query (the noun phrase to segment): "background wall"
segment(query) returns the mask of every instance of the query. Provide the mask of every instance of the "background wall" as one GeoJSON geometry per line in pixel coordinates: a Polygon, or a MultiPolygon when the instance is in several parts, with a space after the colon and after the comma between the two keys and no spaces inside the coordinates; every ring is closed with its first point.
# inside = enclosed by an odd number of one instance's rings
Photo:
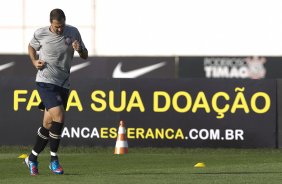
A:
{"type": "Polygon", "coordinates": [[[10,0],[0,5],[0,31],[2,44],[0,44],[0,53],[26,54],[27,50],[26,47],[34,31],[38,28],[44,26],[49,25],[49,13],[52,8],[60,8],[65,11],[67,18],[67,23],[78,27],[91,56],[106,56],[151,55],[155,56],[194,55],[261,55],[282,56],[282,1],[274,0],[212,0],[118,0],[85,0],[81,1],[73,0],[10,0]]]}
{"type": "Polygon", "coordinates": [[[63,9],[66,15],[66,22],[71,25],[76,26],[80,31],[83,37],[84,41],[88,48],[90,52],[90,54],[94,54],[94,44],[95,46],[94,37],[94,0],[83,0],[83,2],[80,2],[72,0],[10,0],[0,5],[0,33],[3,44],[0,45],[0,53],[11,53],[15,54],[22,53],[27,53],[27,46],[33,35],[34,31],[38,28],[49,25],[49,15],[51,10],[55,8],[59,8],[63,9]]]}

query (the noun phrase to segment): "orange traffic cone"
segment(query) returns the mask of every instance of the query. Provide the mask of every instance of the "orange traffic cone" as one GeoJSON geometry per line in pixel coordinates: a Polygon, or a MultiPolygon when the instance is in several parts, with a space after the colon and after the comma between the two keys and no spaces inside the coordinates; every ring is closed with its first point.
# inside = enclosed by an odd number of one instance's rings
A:
{"type": "Polygon", "coordinates": [[[118,135],[115,148],[114,154],[124,154],[128,153],[128,145],[126,136],[126,132],[125,125],[124,121],[120,121],[120,123],[118,131],[118,135]]]}

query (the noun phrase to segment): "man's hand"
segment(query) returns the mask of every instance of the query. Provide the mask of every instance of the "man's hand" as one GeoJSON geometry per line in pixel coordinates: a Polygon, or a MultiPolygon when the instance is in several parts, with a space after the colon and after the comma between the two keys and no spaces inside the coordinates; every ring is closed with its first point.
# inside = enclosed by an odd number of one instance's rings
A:
{"type": "Polygon", "coordinates": [[[81,52],[81,48],[80,44],[76,39],[72,44],[73,49],[78,52],[81,52]]]}
{"type": "Polygon", "coordinates": [[[76,39],[72,44],[73,49],[78,52],[80,57],[83,59],[87,59],[88,57],[88,52],[86,48],[82,49],[81,45],[80,44],[76,39]]]}
{"type": "Polygon", "coordinates": [[[34,66],[35,66],[36,69],[40,70],[44,68],[45,66],[45,61],[39,60],[34,60],[32,61],[34,66]]]}

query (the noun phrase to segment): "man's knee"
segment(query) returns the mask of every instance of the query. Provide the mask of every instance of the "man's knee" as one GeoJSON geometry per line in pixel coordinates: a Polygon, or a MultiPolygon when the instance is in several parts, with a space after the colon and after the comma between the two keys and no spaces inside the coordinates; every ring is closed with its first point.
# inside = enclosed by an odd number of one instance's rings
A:
{"type": "Polygon", "coordinates": [[[50,129],[52,125],[52,120],[50,121],[43,121],[43,127],[49,130],[50,130],[50,129]]]}
{"type": "Polygon", "coordinates": [[[64,110],[62,106],[56,106],[58,107],[54,107],[48,110],[49,113],[52,119],[52,121],[59,122],[59,123],[63,123],[64,121],[64,110]]]}

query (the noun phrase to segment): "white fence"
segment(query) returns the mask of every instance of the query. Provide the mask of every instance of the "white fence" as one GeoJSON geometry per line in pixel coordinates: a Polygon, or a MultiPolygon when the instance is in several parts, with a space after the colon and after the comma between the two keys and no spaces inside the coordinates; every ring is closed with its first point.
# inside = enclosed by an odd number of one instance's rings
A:
{"type": "Polygon", "coordinates": [[[44,26],[49,25],[49,12],[54,8],[60,8],[65,11],[67,19],[67,23],[78,27],[82,35],[83,39],[89,50],[90,55],[102,56],[153,55],[161,56],[182,55],[256,55],[266,55],[273,56],[282,55],[282,1],[276,0],[158,0],[84,0],[80,1],[74,0],[7,0],[2,2],[0,9],[0,31],[2,44],[0,44],[0,54],[12,53],[21,54],[27,53],[27,45],[35,29],[44,26]]]}

